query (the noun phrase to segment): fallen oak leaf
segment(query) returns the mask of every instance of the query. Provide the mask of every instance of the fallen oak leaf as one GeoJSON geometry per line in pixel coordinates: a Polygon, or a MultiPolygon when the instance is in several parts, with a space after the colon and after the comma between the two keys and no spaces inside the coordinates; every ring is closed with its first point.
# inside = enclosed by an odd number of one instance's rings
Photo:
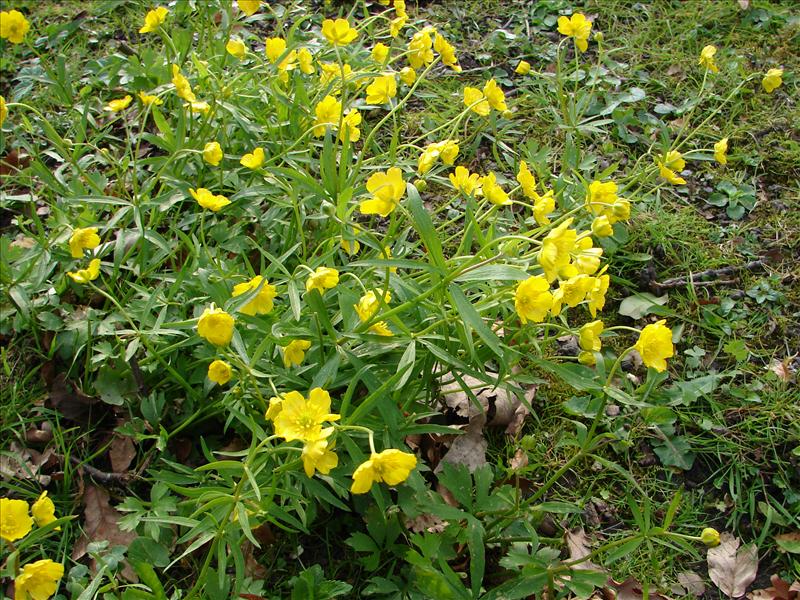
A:
{"type": "Polygon", "coordinates": [[[778,575],[774,573],[770,579],[772,586],[768,588],[764,589],[755,590],[747,594],[748,600],[796,600],[800,599],[800,582],[795,581],[791,586],[778,575]]]}
{"type": "Polygon", "coordinates": [[[115,434],[111,442],[108,453],[112,469],[115,473],[122,473],[126,471],[136,456],[137,452],[133,440],[130,436],[115,434]]]}
{"type": "Polygon", "coordinates": [[[581,561],[571,567],[577,570],[590,570],[604,572],[603,568],[587,559],[591,554],[590,540],[583,527],[577,527],[565,532],[564,537],[569,553],[569,562],[581,561]]]}
{"type": "Polygon", "coordinates": [[[698,573],[691,571],[686,571],[678,574],[677,578],[678,582],[687,593],[695,597],[699,597],[705,594],[706,589],[705,584],[702,578],[698,573]]]}
{"type": "MultiPolygon", "coordinates": [[[[616,591],[615,600],[644,600],[645,596],[644,587],[636,578],[631,577],[620,583],[610,579],[609,583],[616,591]]],[[[650,600],[668,600],[665,596],[648,590],[648,593],[646,597],[650,600]]]]}
{"type": "Polygon", "coordinates": [[[728,533],[721,533],[720,545],[708,549],[707,558],[709,576],[714,584],[725,594],[733,598],[744,596],[748,586],[754,581],[757,575],[758,563],[758,554],[756,546],[752,544],[740,547],[740,540],[728,533]]]}

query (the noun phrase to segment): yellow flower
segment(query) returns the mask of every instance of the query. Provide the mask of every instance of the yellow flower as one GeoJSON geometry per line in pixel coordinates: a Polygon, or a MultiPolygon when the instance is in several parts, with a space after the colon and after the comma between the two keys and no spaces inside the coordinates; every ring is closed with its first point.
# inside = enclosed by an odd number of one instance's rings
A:
{"type": "Polygon", "coordinates": [[[207,375],[209,380],[220,385],[226,384],[232,378],[232,368],[227,362],[220,360],[215,360],[209,365],[207,375]]]}
{"type": "MultiPolygon", "coordinates": [[[[358,253],[361,247],[360,243],[357,239],[349,240],[342,237],[340,240],[340,245],[343,250],[349,255],[353,255],[358,253]]],[[[360,231],[358,227],[354,227],[355,235],[360,231]]]]}
{"type": "Polygon", "coordinates": [[[530,73],[531,69],[530,63],[524,60],[521,60],[515,69],[515,73],[523,75],[530,73]]]}
{"type": "Polygon", "coordinates": [[[479,182],[480,176],[478,173],[470,173],[466,167],[458,166],[449,176],[451,183],[455,189],[471,196],[480,186],[479,182]]]}
{"type": "Polygon", "coordinates": [[[343,143],[347,138],[351,142],[359,141],[361,133],[358,127],[362,121],[361,113],[356,109],[354,108],[349,110],[347,114],[342,120],[342,127],[338,137],[343,143]]]}
{"type": "Polygon", "coordinates": [[[230,343],[234,330],[234,317],[212,303],[210,307],[206,308],[198,320],[197,331],[199,335],[214,345],[219,346],[224,346],[230,343]]]}
{"type": "Polygon", "coordinates": [[[248,153],[242,156],[240,160],[241,165],[251,169],[255,170],[261,167],[265,160],[265,153],[262,147],[256,147],[252,153],[248,153]]]}
{"type": "Polygon", "coordinates": [[[596,237],[607,237],[613,235],[613,227],[607,215],[600,215],[593,220],[591,227],[592,234],[596,237]]]}
{"type": "Polygon", "coordinates": [[[538,261],[544,272],[547,281],[551,281],[556,278],[559,270],[570,263],[570,254],[575,244],[577,237],[577,231],[568,228],[574,219],[570,218],[548,233],[542,242],[542,246],[538,256],[538,261]]]}
{"type": "Polygon", "coordinates": [[[302,395],[295,391],[292,391],[280,397],[271,397],[268,408],[264,417],[268,420],[274,421],[281,411],[283,406],[283,400],[286,396],[295,395],[302,399],[302,395]]]}
{"type": "Polygon", "coordinates": [[[548,216],[551,213],[555,210],[555,200],[553,190],[547,190],[544,195],[537,195],[533,208],[533,215],[538,225],[546,225],[550,223],[548,216]]]}
{"type": "Polygon", "coordinates": [[[144,26],[139,31],[139,33],[147,33],[155,31],[158,27],[164,23],[169,12],[167,8],[158,6],[156,9],[148,11],[145,17],[144,26]]]}
{"type": "Polygon", "coordinates": [[[1,94],[0,97],[0,125],[1,127],[8,114],[8,111],[5,99],[1,94]]]}
{"type": "MultiPolygon", "coordinates": [[[[335,63],[321,63],[320,85],[325,86],[335,83],[337,85],[341,86],[350,79],[352,72],[352,67],[346,63],[342,66],[335,63]]],[[[334,90],[333,93],[339,93],[339,90],[334,90]]]]}
{"type": "Polygon", "coordinates": [[[455,53],[455,49],[443,36],[438,33],[435,34],[433,49],[440,54],[443,64],[452,68],[456,72],[460,72],[462,71],[455,53]]]}
{"type": "MultiPolygon", "coordinates": [[[[576,254],[574,265],[576,267],[576,271],[582,273],[590,275],[596,272],[600,265],[600,258],[603,252],[603,248],[593,248],[593,243],[591,237],[586,236],[577,241],[574,250],[576,254]]],[[[574,275],[573,272],[570,276],[574,275]]]]}
{"type": "Polygon", "coordinates": [[[493,171],[481,178],[481,185],[484,197],[494,204],[500,206],[510,205],[512,203],[507,192],[496,182],[496,176],[493,171]]]}
{"type": "Polygon", "coordinates": [[[20,500],[4,498],[0,498],[0,537],[7,541],[12,542],[22,538],[30,532],[33,524],[33,520],[29,514],[29,507],[27,502],[20,500]]]}
{"type": "MultiPolygon", "coordinates": [[[[393,257],[392,253],[391,248],[387,246],[383,246],[381,258],[388,260],[392,259],[393,257]]],[[[397,273],[397,267],[391,265],[389,268],[390,273],[397,273]]]]}
{"type": "Polygon", "coordinates": [[[312,74],[316,71],[313,65],[313,56],[308,48],[301,48],[297,53],[297,58],[299,66],[301,72],[305,74],[312,74]]]}
{"type": "Polygon", "coordinates": [[[306,291],[309,292],[312,290],[316,289],[321,295],[324,294],[326,289],[334,288],[339,282],[339,274],[336,269],[325,267],[318,267],[308,278],[306,281],[306,291]]]}
{"type": "Polygon", "coordinates": [[[395,97],[397,93],[397,85],[394,75],[376,76],[366,89],[367,96],[365,101],[369,104],[379,105],[388,103],[391,99],[395,97]]]}
{"type": "Polygon", "coordinates": [[[529,198],[534,199],[540,196],[536,191],[536,181],[534,176],[530,171],[526,162],[522,160],[516,178],[522,189],[524,195],[529,198]]]}
{"type": "Polygon", "coordinates": [[[172,71],[173,75],[172,82],[176,89],[177,95],[184,100],[191,103],[196,101],[196,97],[192,90],[187,78],[182,74],[178,65],[174,64],[172,66],[172,71]]]}
{"type": "Polygon", "coordinates": [[[260,275],[257,275],[249,281],[235,285],[232,292],[232,297],[237,297],[253,290],[260,289],[256,295],[247,303],[239,308],[239,312],[252,316],[258,314],[269,314],[273,309],[274,305],[273,301],[276,296],[276,288],[260,275]]]}
{"type": "Polygon", "coordinates": [[[515,309],[524,325],[530,320],[533,322],[542,322],[552,307],[553,302],[553,298],[548,281],[541,275],[537,275],[529,278],[519,283],[515,291],[515,309]]]}
{"type": "Polygon", "coordinates": [[[728,138],[726,137],[720,140],[714,144],[714,157],[717,162],[722,165],[727,165],[728,138]]]}
{"type": "Polygon", "coordinates": [[[195,101],[187,104],[184,106],[189,108],[194,113],[206,113],[210,110],[210,106],[207,102],[203,101],[195,101]]]}
{"type": "Polygon", "coordinates": [[[712,528],[704,528],[702,532],[700,537],[702,542],[708,547],[717,547],[720,543],[720,534],[716,529],[712,528]]]}
{"type": "Polygon", "coordinates": [[[429,144],[423,151],[418,160],[418,173],[423,174],[428,172],[441,156],[443,162],[448,165],[453,165],[460,149],[457,142],[453,140],[445,140],[445,141],[429,144]]]}
{"type": "Polygon", "coordinates": [[[274,37],[265,39],[265,53],[267,57],[272,64],[275,64],[285,52],[287,47],[287,43],[285,39],[280,37],[274,37]]]}
{"type": "Polygon", "coordinates": [[[406,190],[406,186],[400,168],[393,167],[384,172],[378,172],[371,175],[366,184],[367,189],[372,195],[372,199],[361,201],[359,208],[362,214],[378,214],[384,217],[388,216],[396,207],[406,190]]]}
{"type": "Polygon", "coordinates": [[[409,86],[413,85],[416,80],[417,76],[416,71],[411,67],[405,67],[399,72],[399,77],[402,82],[409,86]]]}
{"type": "Polygon", "coordinates": [[[606,268],[605,266],[599,276],[594,278],[594,284],[591,290],[587,294],[587,305],[593,319],[594,317],[595,319],[597,311],[602,310],[605,304],[605,295],[609,287],[610,279],[608,275],[603,274],[606,268]]]}
{"type": "Polygon", "coordinates": [[[394,0],[393,7],[396,13],[400,17],[407,17],[406,8],[406,4],[405,0],[394,0]]]}
{"type": "Polygon", "coordinates": [[[309,349],[311,345],[311,342],[306,340],[292,340],[284,349],[283,361],[286,368],[290,368],[292,365],[299,366],[305,358],[305,351],[309,349]]]}
{"type": "Polygon", "coordinates": [[[701,51],[698,63],[711,71],[711,72],[716,73],[720,71],[715,63],[714,56],[718,49],[712,45],[706,45],[701,51]]]}
{"type": "Polygon", "coordinates": [[[585,15],[578,13],[574,13],[570,18],[563,16],[559,17],[558,22],[558,31],[563,35],[574,38],[576,45],[580,51],[585,52],[588,47],[588,38],[590,34],[592,26],[592,22],[586,19],[585,15]]]}
{"type": "Polygon", "coordinates": [[[390,21],[390,33],[391,37],[396,38],[406,23],[408,18],[407,16],[399,16],[390,21]]]}
{"type": "Polygon", "coordinates": [[[306,441],[301,454],[304,470],[308,477],[313,477],[315,470],[326,475],[334,468],[338,465],[338,456],[328,448],[333,448],[333,444],[324,439],[306,441]]]}
{"type": "Polygon", "coordinates": [[[226,44],[226,51],[230,54],[239,59],[241,59],[245,57],[247,49],[245,44],[240,38],[236,37],[231,37],[226,44]]]}
{"type": "Polygon", "coordinates": [[[464,88],[464,105],[470,108],[472,111],[481,116],[488,116],[491,111],[491,106],[481,90],[468,86],[464,88]]]}
{"type": "Polygon", "coordinates": [[[101,263],[100,259],[95,258],[91,260],[87,269],[82,269],[75,272],[67,272],[67,275],[77,283],[84,284],[94,280],[99,276],[101,263]]]}
{"type": "Polygon", "coordinates": [[[490,79],[484,86],[483,90],[483,94],[486,98],[490,106],[496,110],[503,112],[507,110],[507,106],[505,100],[505,95],[502,89],[498,85],[494,79],[490,79]]]}
{"type": "Polygon", "coordinates": [[[194,189],[190,188],[189,191],[190,195],[196,200],[201,207],[211,210],[213,212],[217,212],[231,203],[229,199],[222,195],[214,195],[210,190],[203,188],[194,189]]]}
{"type": "Polygon", "coordinates": [[[376,62],[380,64],[385,63],[388,57],[389,53],[389,48],[385,44],[381,43],[377,43],[372,49],[371,54],[372,59],[376,62]]]}
{"type": "Polygon", "coordinates": [[[84,250],[91,250],[95,248],[100,244],[101,240],[97,233],[98,229],[95,227],[87,228],[76,228],[73,232],[69,240],[70,251],[73,258],[82,258],[84,250]]]}
{"type": "Polygon", "coordinates": [[[354,494],[362,494],[368,492],[374,483],[384,482],[391,486],[395,486],[407,479],[412,471],[416,466],[417,460],[415,455],[395,449],[389,449],[376,454],[371,454],[370,459],[358,466],[353,475],[353,483],[350,490],[354,494]]]}
{"type": "Polygon", "coordinates": [[[223,157],[223,152],[220,144],[216,140],[205,144],[203,151],[203,158],[205,162],[213,166],[218,166],[223,157]]]}
{"type": "Polygon", "coordinates": [[[0,12],[0,38],[7,39],[14,44],[22,43],[25,35],[31,26],[22,13],[16,10],[12,10],[8,12],[4,11],[0,12]]]}
{"type": "Polygon", "coordinates": [[[433,41],[430,34],[433,28],[426,28],[413,35],[411,40],[408,45],[408,51],[407,58],[410,65],[413,69],[418,69],[432,62],[434,58],[433,49],[433,41]]]}
{"type": "Polygon", "coordinates": [[[123,110],[129,106],[133,98],[129,95],[127,95],[122,98],[113,100],[108,103],[105,107],[105,111],[106,110],[114,112],[119,112],[123,110]]]}
{"type": "Polygon", "coordinates": [[[37,526],[43,527],[57,520],[55,513],[55,507],[53,502],[47,495],[47,491],[44,491],[39,497],[31,506],[31,512],[35,521],[37,526]]]}
{"type": "Polygon", "coordinates": [[[261,2],[261,0],[237,0],[238,8],[249,17],[251,16],[259,10],[261,2]]]}
{"type": "Polygon", "coordinates": [[[666,370],[666,359],[674,355],[674,348],[672,342],[672,331],[665,326],[666,320],[661,320],[656,323],[648,325],[641,331],[639,338],[634,347],[639,353],[645,366],[655,368],[657,372],[662,372],[666,370]]]}
{"type": "Polygon", "coordinates": [[[140,100],[146,107],[151,105],[158,106],[163,105],[163,100],[155,95],[150,95],[140,91],[138,94],[140,100]]]}
{"type": "Polygon", "coordinates": [[[357,30],[351,27],[347,19],[339,18],[335,20],[325,19],[322,25],[322,32],[328,42],[334,46],[344,46],[355,40],[358,34],[357,30]]]}
{"type": "Polygon", "coordinates": [[[338,127],[342,112],[342,104],[334,96],[328,95],[315,107],[315,113],[316,119],[314,125],[313,134],[318,137],[323,136],[327,127],[338,127]]]}
{"type": "Polygon", "coordinates": [[[566,303],[569,307],[574,308],[584,300],[588,292],[592,289],[594,282],[594,278],[582,273],[570,277],[566,280],[560,281],[559,287],[553,295],[552,315],[556,316],[560,314],[562,309],[562,304],[566,303]]]}
{"type": "Polygon", "coordinates": [[[618,187],[614,181],[602,182],[598,180],[593,180],[589,186],[589,191],[586,199],[589,209],[596,215],[605,214],[607,216],[618,199],[617,193],[618,187]]]}
{"type": "Polygon", "coordinates": [[[763,89],[768,93],[772,93],[776,89],[781,86],[782,82],[783,69],[777,68],[773,68],[768,70],[765,76],[762,80],[763,89]]]}
{"type": "Polygon", "coordinates": [[[686,184],[686,180],[679,176],[676,172],[682,171],[685,166],[685,161],[680,153],[676,150],[672,150],[662,159],[657,159],[657,163],[659,167],[659,175],[673,185],[682,185],[686,184]]]}
{"type": "Polygon", "coordinates": [[[287,441],[299,440],[306,441],[314,441],[326,438],[332,431],[332,427],[322,431],[322,423],[326,421],[334,421],[339,419],[340,415],[331,413],[331,400],[328,392],[320,388],[315,388],[310,391],[307,401],[300,393],[287,393],[282,399],[280,412],[273,420],[275,433],[287,441]]]}
{"type": "MultiPolygon", "coordinates": [[[[369,321],[380,309],[380,303],[375,292],[371,291],[361,297],[358,303],[354,307],[362,323],[369,321]]],[[[370,331],[378,335],[387,336],[393,335],[386,322],[381,321],[374,324],[370,327],[370,331]]],[[[384,303],[388,305],[392,295],[387,291],[383,297],[384,303]]]]}
{"type": "Polygon", "coordinates": [[[604,329],[603,321],[597,320],[592,322],[584,324],[579,331],[579,344],[581,349],[593,352],[598,352],[602,346],[600,336],[604,329]]]}
{"type": "Polygon", "coordinates": [[[44,559],[25,565],[20,573],[15,579],[15,597],[19,600],[46,600],[54,594],[64,573],[64,566],[49,559],[44,559]]]}

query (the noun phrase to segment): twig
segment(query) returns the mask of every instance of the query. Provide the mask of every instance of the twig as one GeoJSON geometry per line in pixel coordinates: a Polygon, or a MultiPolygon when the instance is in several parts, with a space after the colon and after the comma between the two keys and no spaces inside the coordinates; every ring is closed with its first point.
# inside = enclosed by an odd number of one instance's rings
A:
{"type": "Polygon", "coordinates": [[[127,484],[131,477],[131,473],[118,473],[102,471],[88,464],[83,462],[75,456],[70,456],[70,462],[78,468],[83,470],[98,482],[107,484],[110,483],[116,483],[127,484]]]}
{"type": "Polygon", "coordinates": [[[762,258],[743,265],[722,267],[717,269],[710,269],[685,276],[668,279],[663,282],[651,281],[650,286],[654,291],[680,287],[691,284],[697,286],[728,285],[735,283],[737,281],[730,279],[725,279],[722,277],[729,277],[743,271],[752,271],[760,269],[764,267],[766,263],[762,258]]]}

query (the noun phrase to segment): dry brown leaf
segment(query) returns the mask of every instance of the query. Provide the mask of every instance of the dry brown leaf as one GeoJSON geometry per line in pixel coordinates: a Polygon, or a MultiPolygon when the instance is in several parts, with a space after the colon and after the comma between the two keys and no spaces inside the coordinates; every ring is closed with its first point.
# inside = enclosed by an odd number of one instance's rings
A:
{"type": "MultiPolygon", "coordinates": [[[[83,497],[84,513],[83,535],[78,541],[73,549],[72,559],[77,560],[86,555],[88,543],[107,540],[110,546],[127,546],[138,536],[133,532],[124,532],[118,527],[118,522],[121,517],[120,513],[109,504],[109,495],[104,489],[90,484],[85,490],[83,497]]],[[[132,581],[137,578],[127,563],[122,573],[126,579],[132,581]]],[[[94,559],[91,565],[92,570],[97,570],[94,559]]]]}
{"type": "Polygon", "coordinates": [[[124,473],[128,468],[133,460],[136,456],[136,449],[133,440],[130,436],[120,435],[115,435],[112,441],[108,452],[113,472],[118,473],[124,473]]]}
{"type": "Polygon", "coordinates": [[[750,0],[738,0],[738,4],[741,10],[746,10],[748,9],[750,4],[750,0]]]}
{"type": "Polygon", "coordinates": [[[705,585],[702,577],[695,572],[691,571],[681,572],[677,577],[677,580],[686,592],[686,593],[696,597],[703,596],[706,590],[705,585]]]}
{"type": "Polygon", "coordinates": [[[758,566],[758,551],[754,544],[740,547],[740,540],[728,533],[722,533],[720,544],[713,548],[708,548],[707,559],[709,576],[716,586],[725,594],[733,598],[744,596],[747,588],[756,578],[758,566]]]}
{"type": "Polygon", "coordinates": [[[520,448],[515,452],[515,454],[509,462],[509,467],[515,471],[522,469],[528,465],[529,461],[527,452],[524,449],[520,448]]]}
{"type": "MultiPolygon", "coordinates": [[[[610,579],[611,586],[615,588],[616,592],[616,600],[644,600],[644,586],[632,576],[627,579],[620,583],[610,579]]],[[[647,598],[651,600],[668,600],[666,597],[648,589],[648,593],[647,598]]]]}
{"type": "Polygon", "coordinates": [[[405,526],[411,531],[418,533],[428,532],[431,533],[442,533],[447,525],[447,522],[436,516],[428,513],[424,513],[413,518],[405,520],[405,526]]]}
{"type": "Polygon", "coordinates": [[[44,468],[53,466],[58,463],[58,458],[52,449],[48,448],[41,453],[35,450],[20,446],[16,442],[12,442],[7,453],[0,455],[0,479],[13,479],[34,480],[43,486],[49,485],[52,476],[40,473],[44,468]]]}
{"type": "Polygon", "coordinates": [[[458,465],[466,465],[470,473],[487,464],[486,455],[488,443],[484,437],[480,428],[471,426],[467,430],[465,434],[457,436],[453,441],[448,452],[444,455],[434,471],[435,474],[441,471],[445,462],[458,465]]]}
{"type": "Polygon", "coordinates": [[[794,357],[787,357],[782,361],[774,358],[767,369],[771,371],[777,375],[780,380],[787,383],[792,380],[794,374],[789,366],[794,357]]]}
{"type": "Polygon", "coordinates": [[[604,571],[604,569],[588,560],[583,560],[591,554],[589,538],[582,527],[577,527],[565,532],[564,539],[567,545],[569,553],[569,562],[581,560],[583,561],[573,566],[574,569],[583,570],[604,571]]]}
{"type": "Polygon", "coordinates": [[[796,581],[790,585],[777,574],[773,574],[770,579],[772,586],[768,588],[764,589],[755,590],[747,594],[748,600],[800,600],[800,582],[796,581]]]}

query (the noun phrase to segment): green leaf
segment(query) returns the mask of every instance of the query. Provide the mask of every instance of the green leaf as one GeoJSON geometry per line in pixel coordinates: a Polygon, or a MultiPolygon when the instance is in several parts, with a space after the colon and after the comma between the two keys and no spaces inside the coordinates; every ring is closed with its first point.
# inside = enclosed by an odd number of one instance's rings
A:
{"type": "Polygon", "coordinates": [[[502,359],[503,354],[499,338],[486,324],[480,315],[461,290],[456,284],[452,284],[449,288],[449,292],[453,300],[455,306],[465,323],[470,326],[495,354],[502,359]]]}
{"type": "Polygon", "coordinates": [[[442,249],[441,242],[431,220],[430,216],[424,206],[417,190],[415,186],[408,184],[407,191],[409,197],[408,206],[413,219],[415,228],[426,248],[430,262],[438,268],[441,273],[447,272],[442,249]]]}
{"type": "Polygon", "coordinates": [[[624,299],[620,304],[618,311],[620,315],[627,316],[635,320],[641,319],[643,317],[654,312],[653,307],[661,306],[665,305],[668,299],[668,295],[657,297],[652,294],[646,292],[633,295],[624,299]]]}
{"type": "Polygon", "coordinates": [[[673,466],[685,470],[690,470],[695,459],[695,455],[691,450],[690,444],[685,437],[679,436],[670,437],[665,434],[663,439],[653,444],[653,450],[665,466],[673,466]]]}

